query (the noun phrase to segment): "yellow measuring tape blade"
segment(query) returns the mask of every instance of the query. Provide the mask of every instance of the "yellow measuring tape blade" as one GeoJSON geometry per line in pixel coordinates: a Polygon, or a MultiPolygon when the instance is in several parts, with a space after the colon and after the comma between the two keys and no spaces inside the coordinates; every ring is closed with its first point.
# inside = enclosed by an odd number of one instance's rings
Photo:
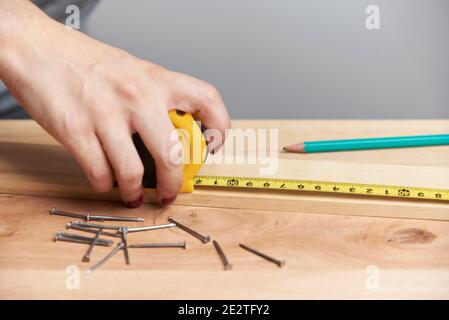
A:
{"type": "Polygon", "coordinates": [[[320,192],[339,194],[347,194],[369,196],[376,196],[430,200],[449,200],[449,190],[417,187],[355,183],[322,181],[300,180],[293,179],[237,177],[229,176],[213,176],[199,175],[194,177],[194,185],[197,187],[214,187],[231,188],[254,189],[277,190],[320,192]]]}

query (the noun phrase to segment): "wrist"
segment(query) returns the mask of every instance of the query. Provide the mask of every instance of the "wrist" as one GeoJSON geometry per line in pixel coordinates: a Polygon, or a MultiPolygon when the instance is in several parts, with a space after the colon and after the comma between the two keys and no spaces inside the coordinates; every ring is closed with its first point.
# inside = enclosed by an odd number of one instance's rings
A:
{"type": "Polygon", "coordinates": [[[35,48],[39,47],[39,41],[38,36],[45,31],[46,26],[51,19],[47,16],[28,0],[2,0],[0,3],[0,78],[8,86],[18,74],[22,72],[27,58],[35,48]]]}
{"type": "Polygon", "coordinates": [[[34,33],[33,30],[38,30],[43,21],[52,19],[42,11],[29,0],[0,0],[0,40],[7,46],[11,41],[20,40],[24,40],[31,37],[34,33]]]}

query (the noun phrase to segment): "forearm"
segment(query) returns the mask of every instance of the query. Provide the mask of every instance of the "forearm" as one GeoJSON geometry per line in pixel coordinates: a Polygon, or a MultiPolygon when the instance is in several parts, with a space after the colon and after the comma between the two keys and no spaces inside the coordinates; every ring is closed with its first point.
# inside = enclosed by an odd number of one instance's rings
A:
{"type": "Polygon", "coordinates": [[[32,48],[39,44],[38,35],[47,21],[51,19],[32,3],[28,0],[0,0],[0,77],[7,85],[20,69],[20,61],[24,60],[24,55],[30,52],[30,48],[32,48]]]}
{"type": "Polygon", "coordinates": [[[105,192],[112,187],[114,178],[119,182],[121,198],[131,207],[137,207],[143,202],[142,178],[144,169],[131,136],[138,132],[155,161],[157,178],[156,198],[163,204],[168,204],[174,200],[182,184],[182,166],[171,158],[173,148],[179,144],[172,139],[174,128],[168,115],[169,110],[176,109],[196,115],[205,127],[219,130],[218,145],[222,145],[226,129],[230,128],[230,120],[220,95],[214,87],[203,81],[165,69],[150,62],[139,59],[124,51],[105,44],[74,30],[69,29],[47,16],[27,0],[0,0],[0,76],[21,105],[35,121],[67,148],[79,163],[95,190],[105,192]]]}

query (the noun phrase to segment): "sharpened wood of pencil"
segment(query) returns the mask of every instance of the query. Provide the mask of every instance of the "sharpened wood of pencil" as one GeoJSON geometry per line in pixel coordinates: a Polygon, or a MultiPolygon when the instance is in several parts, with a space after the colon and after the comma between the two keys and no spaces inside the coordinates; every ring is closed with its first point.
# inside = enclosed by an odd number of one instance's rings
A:
{"type": "Polygon", "coordinates": [[[343,151],[360,150],[373,149],[394,148],[417,147],[432,146],[445,145],[449,145],[449,134],[441,134],[437,135],[430,135],[408,136],[374,138],[355,139],[337,140],[308,141],[284,147],[284,151],[296,153],[307,153],[324,152],[343,151]]]}

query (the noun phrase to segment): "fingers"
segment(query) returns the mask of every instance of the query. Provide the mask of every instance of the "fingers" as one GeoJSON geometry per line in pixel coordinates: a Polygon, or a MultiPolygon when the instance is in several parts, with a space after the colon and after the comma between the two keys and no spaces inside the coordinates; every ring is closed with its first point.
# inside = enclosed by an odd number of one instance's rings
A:
{"type": "Polygon", "coordinates": [[[183,167],[181,159],[178,152],[183,150],[175,130],[170,120],[165,108],[158,108],[163,110],[159,112],[153,113],[144,110],[144,114],[134,120],[134,126],[139,133],[146,147],[154,159],[156,167],[157,182],[156,195],[159,202],[165,205],[169,204],[174,201],[182,185],[183,179],[183,167]]]}
{"type": "Polygon", "coordinates": [[[142,182],[144,171],[143,165],[132,140],[130,130],[121,122],[115,121],[114,124],[105,124],[103,123],[101,127],[97,129],[97,134],[102,142],[106,154],[113,169],[120,188],[120,193],[123,200],[127,205],[133,208],[139,207],[143,201],[143,193],[142,182]]]}
{"type": "Polygon", "coordinates": [[[175,80],[173,80],[173,85],[171,88],[172,105],[181,110],[194,114],[202,123],[207,129],[215,129],[219,131],[221,135],[221,141],[214,141],[219,146],[223,144],[226,134],[226,129],[230,128],[231,122],[226,108],[220,94],[215,87],[205,82],[183,74],[176,74],[175,80]]]}
{"type": "Polygon", "coordinates": [[[71,142],[69,142],[67,146],[69,150],[80,165],[82,169],[95,191],[100,192],[107,192],[113,187],[113,174],[103,149],[97,137],[93,134],[83,138],[78,137],[71,142]]]}

